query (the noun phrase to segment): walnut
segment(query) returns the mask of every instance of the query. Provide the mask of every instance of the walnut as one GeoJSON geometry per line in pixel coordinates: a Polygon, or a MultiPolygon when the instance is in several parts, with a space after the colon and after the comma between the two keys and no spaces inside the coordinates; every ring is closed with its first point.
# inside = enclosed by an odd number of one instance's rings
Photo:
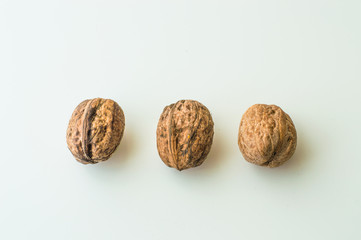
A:
{"type": "Polygon", "coordinates": [[[119,144],[123,135],[125,126],[125,121],[124,114],[120,106],[115,101],[108,99],[97,98],[89,100],[85,100],[78,105],[74,111],[69,122],[66,139],[68,147],[75,159],[84,164],[93,164],[107,160],[115,150],[119,144]]]}
{"type": "Polygon", "coordinates": [[[261,166],[274,167],[278,167],[286,161],[291,158],[295,151],[297,142],[297,136],[295,127],[290,117],[279,107],[275,105],[256,104],[250,107],[244,114],[240,123],[238,139],[238,144],[243,156],[247,161],[261,166]]]}
{"type": "Polygon", "coordinates": [[[157,130],[157,147],[159,155],[162,160],[167,166],[175,168],[180,171],[186,169],[199,166],[203,163],[211,148],[214,132],[214,124],[210,112],[205,106],[198,102],[193,100],[181,100],[176,103],[165,107],[159,119],[157,130]]]}

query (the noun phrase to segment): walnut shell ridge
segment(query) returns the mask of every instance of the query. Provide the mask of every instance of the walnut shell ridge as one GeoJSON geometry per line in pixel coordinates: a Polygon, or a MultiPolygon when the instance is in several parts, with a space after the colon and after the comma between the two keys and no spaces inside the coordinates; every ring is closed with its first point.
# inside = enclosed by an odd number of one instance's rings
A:
{"type": "Polygon", "coordinates": [[[291,158],[295,151],[297,143],[297,136],[295,127],[291,119],[288,114],[284,112],[281,108],[275,105],[255,104],[246,111],[242,117],[239,128],[238,141],[239,148],[244,158],[249,162],[257,165],[271,167],[277,167],[279,166],[291,158]]]}
{"type": "Polygon", "coordinates": [[[96,98],[81,102],[75,109],[69,122],[66,137],[68,147],[75,159],[84,164],[93,164],[107,160],[116,149],[122,138],[125,127],[125,121],[124,114],[120,106],[115,101],[108,99],[96,98]]]}
{"type": "Polygon", "coordinates": [[[203,105],[197,101],[191,100],[181,100],[176,103],[165,107],[160,117],[157,128],[157,147],[159,155],[162,160],[167,166],[178,169],[179,171],[201,165],[204,161],[210,151],[213,139],[214,131],[214,124],[209,110],[203,105]]]}

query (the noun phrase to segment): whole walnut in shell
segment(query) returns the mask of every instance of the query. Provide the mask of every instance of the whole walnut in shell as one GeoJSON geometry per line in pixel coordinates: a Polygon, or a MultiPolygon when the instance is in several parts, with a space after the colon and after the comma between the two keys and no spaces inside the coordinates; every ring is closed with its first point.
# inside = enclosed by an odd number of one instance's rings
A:
{"type": "Polygon", "coordinates": [[[198,102],[193,100],[181,100],[176,103],[165,107],[160,117],[157,129],[157,148],[161,159],[167,166],[182,170],[198,166],[202,164],[210,151],[213,139],[214,131],[214,124],[210,112],[205,106],[198,102]]]}
{"type": "Polygon", "coordinates": [[[257,104],[250,107],[244,114],[241,121],[239,129],[238,142],[239,147],[242,154],[247,161],[261,166],[274,167],[279,166],[292,157],[295,151],[297,142],[297,136],[295,127],[290,117],[279,106],[274,105],[257,104]]]}
{"type": "Polygon", "coordinates": [[[119,144],[123,135],[125,126],[125,121],[124,114],[120,106],[115,101],[108,99],[97,98],[89,100],[85,100],[78,105],[74,111],[69,122],[66,139],[68,147],[75,159],[84,164],[93,164],[107,160],[115,150],[119,144]]]}

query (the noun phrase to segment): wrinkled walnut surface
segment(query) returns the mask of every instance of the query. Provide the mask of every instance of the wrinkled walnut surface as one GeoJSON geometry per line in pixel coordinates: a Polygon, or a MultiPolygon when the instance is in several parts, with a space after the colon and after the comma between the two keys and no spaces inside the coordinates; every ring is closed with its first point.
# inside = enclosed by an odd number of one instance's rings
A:
{"type": "Polygon", "coordinates": [[[262,166],[275,167],[279,166],[292,157],[295,151],[297,143],[297,136],[295,127],[290,117],[279,107],[275,105],[256,104],[250,107],[244,114],[241,121],[239,129],[238,142],[239,147],[242,154],[247,161],[262,166]]]}
{"type": "Polygon", "coordinates": [[[67,134],[67,144],[74,157],[80,162],[84,164],[92,164],[107,160],[115,150],[119,144],[124,132],[125,122],[124,113],[118,104],[114,101],[109,99],[96,98],[89,100],[85,100],[78,105],[74,111],[68,125],[67,134]]]}
{"type": "Polygon", "coordinates": [[[167,166],[182,170],[201,165],[210,151],[213,139],[214,131],[214,124],[210,112],[205,106],[198,102],[193,100],[181,100],[176,103],[165,107],[159,119],[157,130],[157,148],[161,159],[167,166]]]}

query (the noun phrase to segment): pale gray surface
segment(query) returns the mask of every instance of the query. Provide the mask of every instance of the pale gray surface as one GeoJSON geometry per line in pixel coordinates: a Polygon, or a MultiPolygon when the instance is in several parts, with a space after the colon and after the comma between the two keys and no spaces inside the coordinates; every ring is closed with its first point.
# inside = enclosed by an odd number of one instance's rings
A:
{"type": "Polygon", "coordinates": [[[1,0],[0,5],[0,95],[2,103],[1,117],[0,220],[0,239],[195,239],[361,239],[360,117],[361,41],[361,1],[325,1],[317,0],[295,1],[185,1],[115,1],[35,0],[31,1],[1,0]],[[213,115],[215,126],[214,144],[208,159],[198,168],[181,172],[166,167],[158,157],[155,136],[157,122],[164,106],[183,98],[198,100],[207,106],[213,115]],[[114,156],[107,162],[92,166],[85,166],[75,161],[66,146],[65,135],[67,124],[73,110],[82,100],[94,97],[112,98],[120,104],[126,115],[126,128],[124,138],[114,156]],[[281,168],[271,169],[251,165],[243,159],[237,145],[238,126],[243,112],[254,103],[278,104],[291,116],[298,132],[299,141],[295,156],[281,168]]]}

